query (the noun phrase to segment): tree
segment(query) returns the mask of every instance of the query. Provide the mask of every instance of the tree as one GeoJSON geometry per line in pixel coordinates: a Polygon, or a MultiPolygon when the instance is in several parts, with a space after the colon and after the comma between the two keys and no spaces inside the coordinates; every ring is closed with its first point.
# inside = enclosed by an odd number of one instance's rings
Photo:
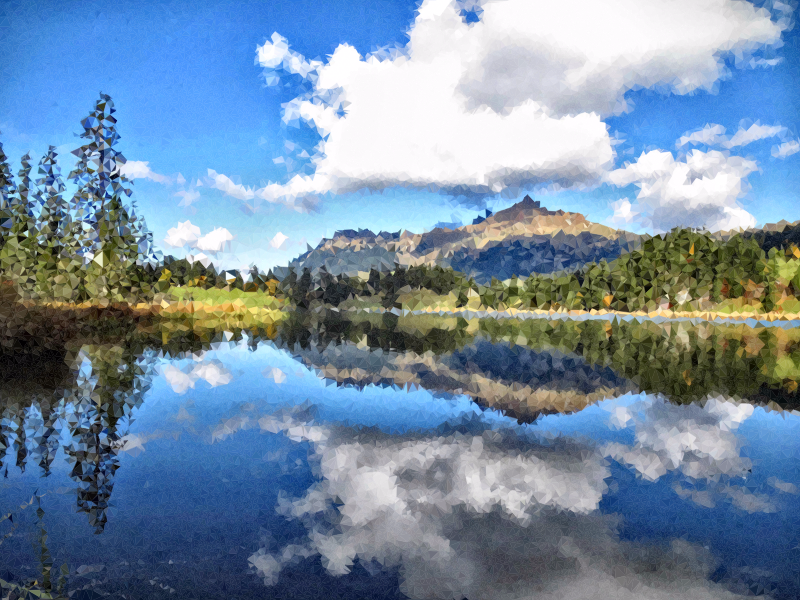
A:
{"type": "Polygon", "coordinates": [[[11,211],[12,197],[16,192],[16,188],[10,168],[7,162],[7,158],[0,143],[0,250],[3,246],[12,226],[13,216],[11,211]]]}
{"type": "Polygon", "coordinates": [[[72,299],[72,287],[69,277],[64,273],[68,270],[62,261],[69,262],[68,256],[64,256],[63,242],[68,238],[66,234],[71,228],[67,203],[62,195],[65,190],[56,158],[55,146],[51,145],[47,153],[39,163],[39,173],[42,177],[36,183],[43,188],[44,198],[43,205],[37,220],[37,226],[39,253],[36,274],[36,292],[39,297],[67,301],[72,299]]]}
{"type": "Polygon", "coordinates": [[[112,116],[115,111],[111,97],[101,93],[94,110],[82,123],[84,131],[80,136],[89,142],[73,152],[80,160],[68,177],[81,186],[75,197],[75,207],[79,218],[84,224],[83,230],[74,232],[83,236],[79,245],[87,263],[85,271],[83,296],[113,302],[136,302],[151,290],[134,274],[140,258],[138,236],[144,231],[134,220],[122,196],[130,197],[132,191],[120,167],[126,163],[125,157],[114,148],[120,138],[116,130],[116,119],[112,116]]]}
{"type": "Polygon", "coordinates": [[[3,248],[0,252],[0,269],[5,279],[11,281],[20,297],[29,299],[35,296],[35,277],[38,253],[37,233],[33,207],[42,199],[38,190],[30,178],[31,165],[30,155],[26,154],[21,159],[22,167],[18,173],[20,180],[16,196],[12,196],[8,209],[11,221],[3,248]]]}

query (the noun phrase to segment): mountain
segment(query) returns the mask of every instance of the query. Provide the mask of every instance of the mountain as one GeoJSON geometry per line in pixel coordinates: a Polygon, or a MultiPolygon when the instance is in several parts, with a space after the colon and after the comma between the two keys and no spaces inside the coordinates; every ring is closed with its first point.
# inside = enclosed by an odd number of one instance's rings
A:
{"type": "Polygon", "coordinates": [[[492,277],[502,280],[516,276],[525,277],[535,272],[547,273],[555,271],[576,269],[588,262],[612,259],[634,248],[639,242],[640,236],[588,221],[581,213],[548,210],[527,196],[521,201],[509,208],[457,228],[438,227],[427,233],[417,234],[405,231],[395,233],[381,232],[376,234],[368,230],[353,230],[337,231],[332,238],[323,240],[313,249],[301,255],[288,265],[299,270],[307,267],[314,273],[322,267],[334,275],[364,273],[374,268],[380,271],[394,270],[395,265],[438,265],[450,267],[475,278],[479,283],[488,283],[492,277]]]}

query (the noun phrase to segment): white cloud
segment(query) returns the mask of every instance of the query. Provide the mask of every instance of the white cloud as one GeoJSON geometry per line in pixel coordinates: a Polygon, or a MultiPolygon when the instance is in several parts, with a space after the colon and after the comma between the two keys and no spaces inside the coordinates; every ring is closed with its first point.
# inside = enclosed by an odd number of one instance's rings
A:
{"type": "Polygon", "coordinates": [[[621,199],[610,204],[610,207],[614,210],[613,214],[609,220],[612,225],[616,227],[623,227],[634,222],[640,217],[640,213],[635,208],[628,199],[621,199]]]}
{"type": "Polygon", "coordinates": [[[714,124],[707,124],[701,129],[686,133],[676,142],[676,147],[680,148],[690,144],[703,144],[709,146],[718,146],[728,149],[747,145],[756,141],[784,134],[788,130],[780,125],[768,126],[756,122],[748,128],[741,126],[731,138],[724,135],[726,130],[723,126],[714,124]]]}
{"type": "Polygon", "coordinates": [[[287,376],[285,372],[278,368],[270,368],[268,367],[262,371],[262,375],[266,378],[274,380],[278,384],[282,383],[286,380],[287,376]]]}
{"type": "Polygon", "coordinates": [[[197,377],[206,381],[210,386],[215,387],[222,385],[226,385],[232,381],[232,374],[222,364],[217,361],[211,361],[202,364],[197,368],[193,372],[197,377]]]}
{"type": "Polygon", "coordinates": [[[200,250],[213,253],[218,253],[227,249],[234,237],[226,228],[216,228],[196,241],[195,247],[200,250]]]}
{"type": "MultiPolygon", "coordinates": [[[[167,235],[164,241],[167,245],[174,247],[188,247],[215,254],[222,252],[228,249],[230,241],[235,237],[231,232],[224,228],[216,228],[206,235],[201,236],[201,229],[187,220],[168,230],[167,235]]],[[[206,255],[201,253],[194,257],[194,260],[208,259],[206,255]]]]}
{"type": "Polygon", "coordinates": [[[212,261],[207,255],[201,252],[202,253],[188,253],[185,258],[190,263],[198,262],[207,268],[211,265],[212,261]]]}
{"type": "Polygon", "coordinates": [[[770,59],[756,58],[752,57],[748,63],[751,68],[760,67],[773,67],[783,62],[783,57],[773,58],[775,59],[770,59]]]}
{"type": "Polygon", "coordinates": [[[197,242],[201,234],[200,228],[194,225],[188,220],[184,222],[179,222],[177,226],[172,228],[167,231],[167,237],[163,240],[168,246],[175,247],[194,246],[197,242]]]}
{"type": "Polygon", "coordinates": [[[197,378],[190,371],[188,373],[173,365],[167,365],[162,370],[162,374],[167,382],[175,393],[179,394],[183,394],[191,388],[194,388],[197,378]]]}
{"type": "MultiPolygon", "coordinates": [[[[481,600],[508,598],[576,599],[580,598],[705,599],[733,597],[724,587],[707,580],[716,564],[708,551],[678,539],[664,547],[619,539],[620,518],[597,511],[611,472],[602,455],[584,445],[551,439],[547,445],[524,444],[500,430],[444,436],[420,434],[386,435],[356,429],[318,425],[284,413],[258,419],[262,431],[285,434],[291,440],[308,443],[319,480],[300,498],[280,498],[277,510],[284,517],[300,521],[307,528],[307,537],[277,549],[268,542],[248,560],[268,586],[276,584],[284,567],[318,554],[324,568],[334,576],[349,573],[356,561],[367,568],[399,568],[401,593],[411,598],[467,598],[481,600]]],[[[732,487],[731,500],[756,509],[753,499],[732,487]]],[[[234,423],[226,424],[226,431],[250,428],[253,421],[243,415],[234,423]]]]}
{"type": "Polygon", "coordinates": [[[728,139],[725,136],[726,129],[722,125],[714,124],[707,124],[701,129],[686,133],[677,141],[676,145],[678,148],[683,147],[689,144],[702,144],[710,146],[717,145],[728,139]]]}
{"type": "Polygon", "coordinates": [[[221,191],[225,194],[234,198],[245,201],[250,200],[254,198],[254,191],[240,184],[237,184],[224,174],[220,174],[211,169],[208,169],[208,176],[210,179],[210,186],[221,191]]]}
{"type": "Polygon", "coordinates": [[[270,246],[276,249],[282,249],[285,243],[289,238],[289,237],[285,235],[281,232],[278,232],[272,239],[270,242],[270,246]]]}
{"type": "Polygon", "coordinates": [[[763,125],[756,123],[745,129],[740,127],[738,131],[728,140],[722,143],[723,147],[727,148],[731,148],[739,146],[744,146],[758,140],[774,137],[785,132],[786,128],[778,125],[772,126],[763,125]]]}
{"type": "MultiPolygon", "coordinates": [[[[125,164],[120,166],[120,172],[126,177],[131,180],[138,179],[149,179],[161,184],[168,185],[173,183],[178,180],[177,178],[163,175],[156,173],[149,168],[149,161],[138,161],[128,160],[125,164]]],[[[183,178],[179,174],[178,178],[183,178]]]]}
{"type": "Polygon", "coordinates": [[[271,42],[267,42],[257,48],[255,63],[267,69],[265,73],[268,85],[277,85],[279,78],[271,76],[270,70],[281,68],[288,73],[297,74],[306,78],[323,64],[318,61],[308,61],[301,55],[289,50],[288,41],[276,32],[271,35],[271,42]]]}
{"type": "Polygon", "coordinates": [[[796,140],[791,140],[775,146],[771,150],[772,157],[783,159],[800,151],[800,143],[796,140]]]}
{"type": "Polygon", "coordinates": [[[688,477],[695,479],[718,480],[720,476],[737,477],[746,476],[752,466],[749,460],[740,455],[741,444],[733,432],[754,413],[753,406],[745,403],[737,404],[719,398],[709,397],[704,407],[699,405],[675,406],[666,401],[653,399],[648,403],[619,408],[612,416],[611,424],[635,425],[635,444],[631,447],[613,443],[606,449],[610,456],[634,468],[645,478],[651,481],[656,481],[668,472],[678,470],[688,477]]]}
{"type": "Polygon", "coordinates": [[[306,76],[314,91],[286,104],[284,120],[305,120],[326,137],[314,159],[317,171],[312,176],[296,175],[286,184],[270,184],[254,191],[210,170],[217,188],[238,199],[295,204],[303,198],[364,189],[380,190],[393,186],[437,189],[454,194],[495,194],[542,182],[574,187],[596,180],[614,161],[613,145],[601,117],[630,110],[624,98],[625,91],[643,87],[685,94],[699,89],[710,90],[727,74],[723,55],[733,52],[743,67],[747,57],[762,46],[777,44],[789,20],[771,21],[769,13],[748,3],[729,0],[678,0],[674,2],[614,0],[600,4],[587,0],[549,3],[514,0],[480,3],[481,22],[467,25],[460,16],[456,0],[425,0],[420,6],[405,48],[363,59],[353,47],[341,44],[326,63],[308,61],[290,50],[285,39],[277,35],[259,49],[256,58],[273,81],[281,70],[306,76]]]}
{"type": "Polygon", "coordinates": [[[749,189],[746,180],[747,176],[758,169],[757,163],[737,156],[730,156],[718,151],[701,152],[695,149],[681,161],[676,160],[670,152],[655,150],[641,155],[636,162],[611,172],[606,176],[609,182],[618,186],[637,185],[640,189],[637,197],[638,209],[642,222],[664,232],[678,225],[697,227],[704,226],[712,230],[726,230],[755,226],[755,218],[739,205],[738,201],[749,189]]]}

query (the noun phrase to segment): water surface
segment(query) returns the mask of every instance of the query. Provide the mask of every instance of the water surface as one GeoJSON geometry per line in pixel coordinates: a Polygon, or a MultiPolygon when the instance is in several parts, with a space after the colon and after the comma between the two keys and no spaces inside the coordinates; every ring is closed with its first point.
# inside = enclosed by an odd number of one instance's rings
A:
{"type": "Polygon", "coordinates": [[[800,598],[800,416],[795,412],[800,356],[797,330],[685,323],[503,322],[379,317],[358,321],[331,315],[291,320],[271,332],[224,332],[166,343],[167,336],[151,335],[143,340],[82,340],[62,355],[3,362],[0,512],[13,515],[0,523],[0,576],[9,586],[48,587],[72,598],[726,598],[741,595],[800,598]]]}

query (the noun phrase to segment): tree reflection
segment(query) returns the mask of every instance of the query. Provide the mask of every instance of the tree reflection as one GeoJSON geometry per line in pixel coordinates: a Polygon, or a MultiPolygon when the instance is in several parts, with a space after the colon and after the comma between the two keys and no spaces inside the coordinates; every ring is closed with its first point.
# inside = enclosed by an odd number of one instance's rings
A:
{"type": "Polygon", "coordinates": [[[297,313],[276,326],[222,329],[218,325],[173,317],[163,319],[102,321],[102,327],[77,333],[57,350],[0,357],[0,472],[15,466],[22,471],[35,464],[42,477],[49,477],[59,448],[64,450],[77,486],[77,506],[99,534],[105,527],[124,435],[151,384],[157,362],[163,357],[179,357],[246,340],[249,350],[256,350],[261,341],[268,340],[344,384],[417,384],[436,392],[468,393],[476,400],[527,421],[548,410],[578,410],[601,398],[636,389],[661,395],[674,403],[691,403],[718,394],[762,404],[773,402],[791,408],[798,406],[797,386],[800,379],[800,331],[742,325],[600,321],[511,320],[399,317],[390,314],[349,316],[345,312],[297,313]],[[536,394],[579,397],[543,410],[536,394]]]}
{"type": "MultiPolygon", "coordinates": [[[[327,377],[346,385],[415,383],[433,391],[463,393],[526,421],[548,410],[538,402],[528,402],[557,381],[556,392],[574,390],[586,395],[596,389],[600,394],[637,390],[665,395],[671,402],[690,403],[718,393],[760,404],[774,403],[785,408],[797,408],[800,376],[800,330],[777,327],[749,327],[744,325],[680,322],[657,323],[650,321],[497,320],[383,315],[366,315],[349,319],[345,313],[330,311],[318,314],[298,313],[281,325],[276,342],[327,377]]],[[[587,402],[551,402],[555,410],[580,410],[587,402]]]]}
{"type": "Polygon", "coordinates": [[[152,380],[157,354],[150,350],[137,356],[124,346],[103,344],[82,346],[77,357],[78,374],[75,386],[66,400],[72,409],[66,418],[72,442],[65,450],[73,466],[71,477],[78,483],[77,498],[78,510],[86,513],[96,533],[102,533],[107,522],[107,513],[114,482],[114,475],[119,466],[118,453],[121,447],[121,429],[131,423],[132,410],[140,406],[152,380]]]}

